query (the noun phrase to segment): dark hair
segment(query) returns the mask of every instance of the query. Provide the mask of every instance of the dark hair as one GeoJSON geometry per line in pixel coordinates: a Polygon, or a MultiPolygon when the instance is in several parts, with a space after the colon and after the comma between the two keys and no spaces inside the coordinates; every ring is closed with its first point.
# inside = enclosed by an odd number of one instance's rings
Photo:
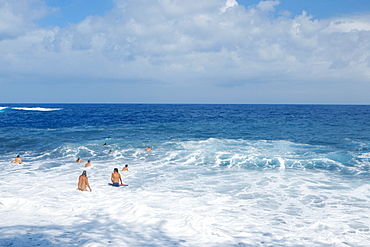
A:
{"type": "Polygon", "coordinates": [[[86,170],[84,170],[82,174],[82,176],[88,176],[86,174],[86,170]]]}
{"type": "Polygon", "coordinates": [[[128,164],[126,164],[125,167],[128,167],[128,164]]]}
{"type": "Polygon", "coordinates": [[[118,172],[118,168],[114,168],[114,171],[117,172],[118,172]]]}

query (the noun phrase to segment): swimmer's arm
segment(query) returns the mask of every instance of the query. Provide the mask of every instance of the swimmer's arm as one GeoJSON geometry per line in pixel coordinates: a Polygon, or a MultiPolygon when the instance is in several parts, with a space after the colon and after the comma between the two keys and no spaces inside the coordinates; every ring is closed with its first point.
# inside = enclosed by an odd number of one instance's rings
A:
{"type": "Polygon", "coordinates": [[[90,186],[87,178],[86,179],[86,185],[89,189],[91,192],[92,190],[90,186]]]}

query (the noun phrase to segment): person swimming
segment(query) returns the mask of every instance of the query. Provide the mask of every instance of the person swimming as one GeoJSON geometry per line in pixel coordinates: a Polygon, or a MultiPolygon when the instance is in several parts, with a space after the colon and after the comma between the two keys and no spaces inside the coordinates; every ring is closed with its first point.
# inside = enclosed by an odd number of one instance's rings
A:
{"type": "Polygon", "coordinates": [[[89,159],[88,161],[85,165],[84,167],[88,167],[91,166],[91,163],[89,159]]]}
{"type": "Polygon", "coordinates": [[[83,161],[78,157],[76,161],[76,163],[81,163],[85,161],[83,161]]]}
{"type": "Polygon", "coordinates": [[[128,171],[128,165],[127,163],[123,169],[122,167],[122,171],[128,171]]]}
{"type": "Polygon", "coordinates": [[[92,191],[91,187],[90,187],[86,173],[85,169],[82,174],[79,177],[78,186],[78,190],[85,191],[87,191],[86,187],[88,187],[90,191],[92,191]]]}
{"type": "Polygon", "coordinates": [[[119,182],[122,184],[123,184],[120,173],[118,172],[118,168],[114,168],[114,172],[111,175],[111,180],[113,184],[111,185],[119,187],[118,186],[120,185],[119,182]]]}
{"type": "Polygon", "coordinates": [[[152,151],[151,147],[148,147],[144,150],[147,151],[152,151]]]}
{"type": "Polygon", "coordinates": [[[20,157],[20,155],[16,155],[18,156],[10,162],[13,163],[21,164],[22,162],[22,161],[20,157]]]}

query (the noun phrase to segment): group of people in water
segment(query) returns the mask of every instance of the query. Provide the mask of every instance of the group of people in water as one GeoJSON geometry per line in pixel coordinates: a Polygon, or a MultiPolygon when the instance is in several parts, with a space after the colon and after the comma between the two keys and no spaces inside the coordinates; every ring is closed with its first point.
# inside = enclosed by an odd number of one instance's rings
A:
{"type": "MultiPolygon", "coordinates": [[[[85,169],[79,177],[78,182],[78,190],[85,191],[87,191],[87,187],[91,192],[92,190],[89,184],[86,170],[85,169]]],[[[114,168],[114,170],[112,174],[111,173],[111,178],[112,186],[116,186],[117,187],[121,185],[123,185],[122,179],[120,173],[118,172],[118,168],[114,168]]],[[[16,155],[18,156],[10,162],[19,164],[23,163],[20,157],[20,155],[16,155]]],[[[91,166],[91,162],[92,161],[88,160],[84,167],[88,167],[91,166]]],[[[128,171],[128,164],[126,164],[122,169],[122,171],[128,171]]],[[[85,162],[78,157],[76,161],[76,163],[80,163],[85,162]]],[[[151,151],[151,147],[147,147],[144,151],[151,151]]],[[[105,144],[104,142],[104,146],[107,146],[106,142],[105,144]]],[[[108,152],[112,153],[112,149],[108,152]]]]}
{"type": "MultiPolygon", "coordinates": [[[[84,167],[88,167],[91,166],[91,162],[92,161],[88,160],[84,167]]],[[[82,163],[85,162],[78,157],[76,161],[76,163],[82,163]]]]}
{"type": "MultiPolygon", "coordinates": [[[[78,189],[82,191],[87,191],[87,187],[90,191],[92,191],[91,187],[90,187],[86,173],[86,170],[84,170],[82,174],[79,177],[78,185],[78,189]]],[[[120,173],[118,172],[118,168],[114,168],[114,170],[112,174],[111,173],[111,178],[112,186],[116,186],[117,187],[121,185],[123,185],[122,179],[120,173]]],[[[87,167],[91,166],[91,163],[89,159],[85,165],[85,167],[87,167]]],[[[122,168],[122,171],[128,171],[128,164],[126,164],[125,167],[122,168]]],[[[77,163],[81,163],[85,161],[83,161],[78,157],[76,161],[77,163]]],[[[147,151],[151,151],[151,149],[152,148],[148,147],[144,150],[147,151]]],[[[104,142],[104,146],[107,146],[106,142],[105,144],[104,142]]],[[[109,153],[112,153],[112,150],[110,150],[109,153]]]]}
{"type": "MultiPolygon", "coordinates": [[[[91,192],[92,190],[89,184],[87,174],[85,169],[79,177],[78,184],[78,190],[85,191],[87,191],[87,187],[91,192]]],[[[119,185],[123,185],[123,182],[120,173],[118,172],[118,168],[114,168],[114,170],[112,174],[111,175],[112,186],[118,187],[119,185]]],[[[128,165],[126,165],[125,167],[127,171],[128,169],[128,165]]]]}

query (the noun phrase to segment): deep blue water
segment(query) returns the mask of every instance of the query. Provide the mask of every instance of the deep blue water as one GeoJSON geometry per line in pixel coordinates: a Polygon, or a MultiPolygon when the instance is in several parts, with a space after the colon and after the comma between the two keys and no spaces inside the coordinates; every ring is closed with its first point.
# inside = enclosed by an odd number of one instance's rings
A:
{"type": "Polygon", "coordinates": [[[294,151],[296,156],[302,155],[307,160],[307,153],[313,152],[312,159],[316,159],[321,153],[325,153],[327,158],[341,163],[345,166],[359,166],[359,171],[364,172],[368,170],[368,155],[370,151],[370,106],[338,105],[219,105],[133,104],[1,104],[0,119],[0,153],[6,156],[25,153],[31,151],[36,155],[56,149],[62,145],[69,144],[81,145],[93,142],[100,143],[108,141],[115,144],[118,148],[132,147],[141,148],[147,146],[153,146],[158,147],[169,141],[199,141],[213,138],[223,140],[264,141],[287,141],[294,145],[309,145],[309,147],[294,151]]]}
{"type": "Polygon", "coordinates": [[[164,105],[142,104],[0,104],[0,233],[0,246],[25,246],[32,240],[34,246],[200,246],[370,246],[370,123],[370,106],[320,105],[164,105]],[[129,164],[129,171],[120,171],[127,186],[116,188],[107,185],[114,168],[121,168],[129,164]],[[78,177],[83,170],[87,172],[93,192],[76,191],[78,177]],[[17,155],[21,155],[23,163],[18,165],[10,162],[17,155]],[[86,160],[91,160],[91,167],[84,167],[86,160]],[[144,151],[147,146],[152,146],[153,152],[144,151]],[[77,156],[85,163],[75,163],[77,156]]]}

